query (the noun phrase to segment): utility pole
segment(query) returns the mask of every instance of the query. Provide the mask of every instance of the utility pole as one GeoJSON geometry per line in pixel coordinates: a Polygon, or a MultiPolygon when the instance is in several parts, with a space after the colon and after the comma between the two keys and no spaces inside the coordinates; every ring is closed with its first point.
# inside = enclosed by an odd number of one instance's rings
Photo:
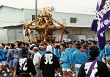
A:
{"type": "MultiPolygon", "coordinates": [[[[38,5],[37,0],[35,0],[35,22],[37,19],[37,9],[38,11],[37,7],[37,3],[38,5]]],[[[36,33],[36,30],[34,30],[33,33],[33,41],[35,42],[35,39],[34,39],[36,36],[35,37],[36,33]]],[[[34,29],[36,27],[37,23],[36,21],[35,24],[34,29]]],[[[37,41],[37,40],[36,39],[36,41],[37,41]]]]}
{"type": "MultiPolygon", "coordinates": [[[[37,6],[37,0],[35,0],[35,20],[37,20],[37,9],[38,11],[37,6]]],[[[38,22],[35,22],[35,27],[37,23],[38,22]]]]}

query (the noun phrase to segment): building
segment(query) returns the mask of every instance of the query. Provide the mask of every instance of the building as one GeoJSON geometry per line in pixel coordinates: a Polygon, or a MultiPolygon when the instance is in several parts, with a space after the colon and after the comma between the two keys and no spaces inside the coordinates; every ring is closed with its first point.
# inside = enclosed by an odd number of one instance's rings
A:
{"type": "Polygon", "coordinates": [[[23,25],[24,23],[23,18],[24,20],[23,15],[23,9],[19,9],[11,7],[5,6],[0,6],[0,37],[1,35],[0,39],[0,43],[4,42],[2,43],[9,43],[7,42],[11,43],[17,41],[15,40],[23,41],[24,40],[23,37],[24,37],[23,34],[23,25]]]}
{"type": "MultiPolygon", "coordinates": [[[[0,44],[1,42],[5,43],[8,43],[9,41],[9,43],[17,41],[27,41],[27,37],[25,37],[24,22],[25,24],[27,18],[27,22],[30,23],[33,19],[35,15],[35,11],[34,9],[30,9],[16,8],[5,6],[0,6],[0,36],[1,34],[0,40],[0,44]]],[[[79,40],[83,39],[88,40],[92,39],[90,40],[97,40],[96,33],[96,32],[90,30],[91,25],[94,17],[96,17],[92,14],[86,14],[72,13],[56,12],[53,14],[53,18],[61,23],[63,23],[62,19],[65,19],[66,24],[66,28],[69,32],[69,33],[67,36],[65,33],[63,39],[79,40]]],[[[56,39],[57,41],[60,40],[61,35],[61,31],[63,30],[58,30],[54,32],[54,36],[56,36],[56,39]]],[[[106,39],[109,40],[110,38],[109,33],[110,35],[110,31],[108,28],[106,31],[106,39]]],[[[40,13],[40,11],[38,11],[38,16],[40,13]]]]}

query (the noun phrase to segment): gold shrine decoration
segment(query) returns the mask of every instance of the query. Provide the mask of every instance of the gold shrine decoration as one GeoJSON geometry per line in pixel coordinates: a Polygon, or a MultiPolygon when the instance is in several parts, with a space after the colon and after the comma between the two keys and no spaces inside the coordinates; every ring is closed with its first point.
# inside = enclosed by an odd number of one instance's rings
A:
{"type": "Polygon", "coordinates": [[[65,29],[65,26],[59,22],[52,18],[52,20],[58,24],[63,28],[61,29],[65,29]]]}
{"type": "Polygon", "coordinates": [[[57,21],[52,18],[53,22],[54,21],[61,26],[63,30],[61,34],[60,44],[62,41],[63,37],[65,28],[64,23],[65,25],[65,21],[63,24],[61,24],[57,21]]]}
{"type": "Polygon", "coordinates": [[[35,38],[38,39],[38,37],[39,37],[40,41],[43,37],[43,41],[47,41],[48,37],[49,38],[53,39],[52,38],[52,36],[50,37],[49,32],[50,30],[51,33],[57,29],[62,28],[63,30],[61,34],[61,37],[60,42],[62,42],[63,35],[65,31],[64,32],[65,28],[65,23],[62,24],[54,19],[53,17],[52,19],[52,10],[49,8],[44,8],[41,12],[40,18],[39,16],[36,20],[33,20],[29,25],[28,23],[25,27],[26,31],[26,36],[28,36],[28,42],[31,43],[30,37],[30,33],[29,33],[28,29],[32,30],[32,29],[37,31],[39,34],[39,36],[37,37],[35,38]],[[53,24],[53,21],[59,25],[61,26],[57,27],[59,26],[55,26],[55,24],[53,24]],[[31,25],[35,22],[39,22],[34,26],[31,25]]]}
{"type": "MultiPolygon", "coordinates": [[[[38,18],[38,19],[33,21],[29,24],[25,26],[27,37],[28,35],[28,42],[30,43],[31,42],[30,39],[30,35],[28,29],[30,29],[32,25],[32,23],[39,21],[40,18],[38,18]]],[[[60,42],[62,42],[64,31],[65,27],[64,24],[62,24],[54,19],[52,18],[51,18],[54,22],[60,25],[63,30],[61,34],[61,37],[60,42]]],[[[45,28],[44,41],[46,41],[47,37],[47,32],[49,28],[52,28],[48,26],[48,21],[46,21],[45,25],[44,23],[45,28]]],[[[43,26],[38,26],[41,27],[43,28],[43,26]]],[[[35,25],[34,29],[36,27],[35,25]]]]}
{"type": "Polygon", "coordinates": [[[28,36],[28,42],[31,43],[30,36],[30,34],[28,30],[31,25],[32,27],[32,23],[37,22],[37,20],[32,21],[31,23],[26,25],[25,28],[26,32],[25,35],[28,36]]]}

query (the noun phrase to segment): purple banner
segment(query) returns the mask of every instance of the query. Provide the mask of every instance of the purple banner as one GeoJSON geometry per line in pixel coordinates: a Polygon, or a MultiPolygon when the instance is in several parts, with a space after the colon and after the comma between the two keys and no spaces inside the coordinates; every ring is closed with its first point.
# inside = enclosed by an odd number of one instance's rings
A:
{"type": "Polygon", "coordinates": [[[103,50],[105,46],[106,42],[105,34],[105,30],[110,26],[110,3],[106,0],[102,0],[102,2],[101,3],[97,3],[96,12],[96,17],[93,21],[91,28],[93,31],[97,31],[98,43],[100,49],[103,50]]]}

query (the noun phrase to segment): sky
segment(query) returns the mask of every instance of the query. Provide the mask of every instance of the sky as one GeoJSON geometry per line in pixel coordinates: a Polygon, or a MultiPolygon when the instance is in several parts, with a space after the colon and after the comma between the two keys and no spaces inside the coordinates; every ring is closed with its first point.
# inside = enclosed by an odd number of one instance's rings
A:
{"type": "MultiPolygon", "coordinates": [[[[51,7],[51,6],[55,8],[55,11],[59,12],[63,12],[78,13],[89,13],[87,14],[91,13],[89,14],[95,13],[96,3],[97,5],[97,0],[37,0],[37,5],[38,3],[37,7],[38,5],[38,9],[41,9],[45,7],[51,7]]],[[[4,5],[18,8],[23,8],[34,9],[35,5],[35,0],[0,0],[0,5],[4,5]]]]}

